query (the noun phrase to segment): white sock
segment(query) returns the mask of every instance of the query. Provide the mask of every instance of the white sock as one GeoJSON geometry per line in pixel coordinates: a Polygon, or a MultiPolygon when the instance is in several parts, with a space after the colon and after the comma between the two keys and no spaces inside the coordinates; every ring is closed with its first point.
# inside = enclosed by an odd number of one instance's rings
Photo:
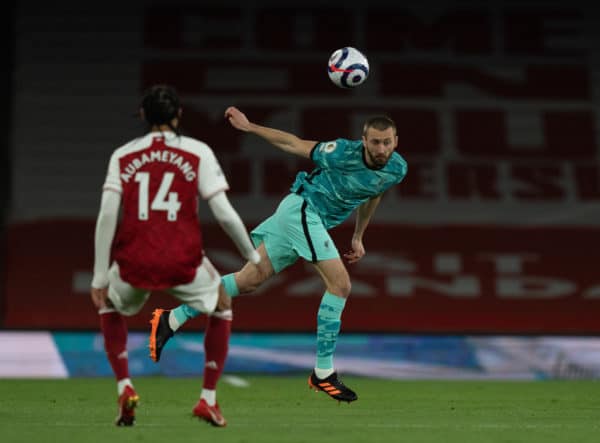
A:
{"type": "Polygon", "coordinates": [[[205,400],[206,402],[209,406],[214,406],[216,403],[216,390],[211,390],[202,388],[201,394],[200,398],[205,400]]]}
{"type": "Polygon", "coordinates": [[[174,313],[172,309],[169,313],[168,319],[169,325],[172,330],[174,332],[178,330],[181,325],[177,320],[174,314],[174,313]]]}
{"type": "Polygon", "coordinates": [[[319,368],[315,368],[314,370],[316,375],[319,379],[323,379],[326,378],[334,372],[334,370],[333,368],[325,369],[319,368]]]}
{"type": "Polygon", "coordinates": [[[123,392],[126,386],[129,386],[133,388],[133,385],[130,379],[131,378],[125,378],[118,381],[117,384],[118,395],[120,396],[123,392]]]}

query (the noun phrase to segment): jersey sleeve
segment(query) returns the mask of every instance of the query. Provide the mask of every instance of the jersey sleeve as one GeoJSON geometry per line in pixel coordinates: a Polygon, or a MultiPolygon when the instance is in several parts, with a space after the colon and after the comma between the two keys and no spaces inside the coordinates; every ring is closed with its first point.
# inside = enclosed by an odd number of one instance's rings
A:
{"type": "Polygon", "coordinates": [[[405,159],[400,155],[394,152],[393,157],[394,166],[393,164],[393,171],[395,179],[388,184],[385,189],[384,192],[393,186],[401,183],[407,174],[408,170],[408,165],[405,159]]]}
{"type": "Polygon", "coordinates": [[[107,175],[103,186],[103,190],[111,190],[116,192],[120,194],[122,193],[122,186],[120,178],[120,172],[118,156],[115,151],[111,157],[109,163],[107,175]]]}
{"type": "Polygon", "coordinates": [[[213,152],[208,146],[203,151],[200,160],[198,180],[198,189],[200,194],[203,199],[208,199],[215,195],[217,192],[228,190],[229,186],[221,167],[213,152]]]}
{"type": "Polygon", "coordinates": [[[311,152],[311,159],[319,166],[323,168],[333,168],[343,155],[345,149],[347,145],[347,141],[344,139],[337,139],[332,141],[321,142],[316,145],[311,152]]]}
{"type": "Polygon", "coordinates": [[[408,170],[408,166],[407,162],[402,156],[398,154],[397,157],[398,158],[397,165],[397,179],[396,184],[400,183],[404,179],[407,174],[408,170]]]}

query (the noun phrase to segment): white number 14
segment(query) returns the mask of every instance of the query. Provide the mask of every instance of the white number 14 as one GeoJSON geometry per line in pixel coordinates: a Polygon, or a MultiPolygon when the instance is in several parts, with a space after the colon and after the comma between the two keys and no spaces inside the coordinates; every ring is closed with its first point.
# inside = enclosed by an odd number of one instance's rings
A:
{"type": "MultiPolygon", "coordinates": [[[[167,211],[167,221],[177,221],[177,213],[181,207],[181,203],[178,200],[178,194],[175,192],[169,192],[174,176],[174,172],[165,172],[162,179],[158,190],[150,206],[150,209],[154,211],[167,211]]],[[[135,176],[135,181],[139,184],[138,207],[138,218],[141,220],[149,220],[149,191],[150,174],[147,172],[138,172],[135,176]]]]}

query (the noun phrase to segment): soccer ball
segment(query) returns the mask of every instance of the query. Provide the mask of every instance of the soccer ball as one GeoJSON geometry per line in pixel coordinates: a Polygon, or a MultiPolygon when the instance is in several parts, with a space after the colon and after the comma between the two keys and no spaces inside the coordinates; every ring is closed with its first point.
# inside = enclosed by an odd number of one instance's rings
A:
{"type": "Polygon", "coordinates": [[[333,52],[329,59],[328,68],[328,73],[329,77],[334,84],[341,88],[353,88],[360,85],[367,79],[369,72],[369,64],[365,55],[355,48],[351,47],[343,47],[333,52]]]}

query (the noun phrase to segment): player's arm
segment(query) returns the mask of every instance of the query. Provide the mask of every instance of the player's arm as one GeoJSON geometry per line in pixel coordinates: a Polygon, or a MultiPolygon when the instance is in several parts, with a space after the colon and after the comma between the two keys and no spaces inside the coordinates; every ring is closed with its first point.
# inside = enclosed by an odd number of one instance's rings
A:
{"type": "Polygon", "coordinates": [[[357,208],[355,227],[351,242],[352,250],[344,255],[349,263],[354,263],[359,260],[365,255],[365,251],[362,239],[370,220],[381,200],[382,194],[379,195],[368,200],[357,208]]]}
{"type": "Polygon", "coordinates": [[[243,257],[255,264],[260,263],[260,256],[253,246],[248,234],[246,228],[239,215],[232,206],[227,197],[225,191],[220,191],[208,200],[208,204],[212,212],[220,225],[236,245],[243,257]]]}
{"type": "Polygon", "coordinates": [[[105,307],[108,283],[108,271],[110,263],[110,252],[116,229],[121,198],[120,194],[111,190],[104,190],[102,194],[101,207],[97,219],[95,231],[95,251],[94,268],[91,293],[92,299],[95,305],[100,309],[105,307]]]}
{"type": "Polygon", "coordinates": [[[312,149],[317,143],[317,141],[313,141],[301,139],[295,135],[284,131],[255,124],[248,120],[244,113],[234,107],[229,107],[225,112],[225,116],[229,121],[232,126],[241,131],[252,133],[266,140],[283,151],[304,157],[309,158],[312,149]]]}

